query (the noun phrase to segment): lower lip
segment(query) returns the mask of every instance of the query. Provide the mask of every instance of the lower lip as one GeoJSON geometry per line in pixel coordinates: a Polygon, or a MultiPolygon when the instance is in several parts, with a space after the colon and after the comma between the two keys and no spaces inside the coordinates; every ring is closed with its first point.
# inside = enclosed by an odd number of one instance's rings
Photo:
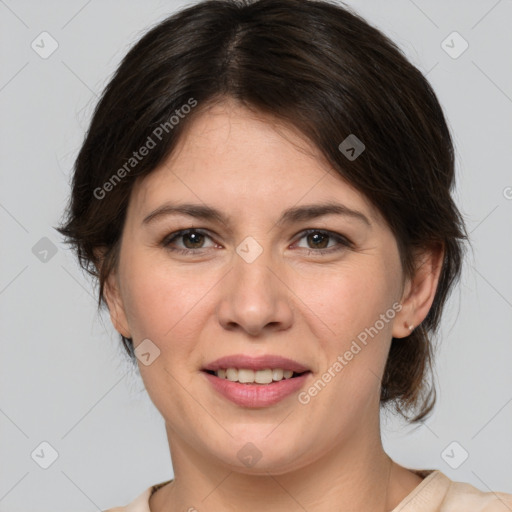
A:
{"type": "Polygon", "coordinates": [[[259,408],[269,406],[277,403],[293,393],[299,391],[304,385],[311,372],[307,372],[297,377],[286,379],[268,384],[244,384],[223,379],[203,371],[203,373],[215,390],[228,399],[239,406],[251,408],[259,408]]]}

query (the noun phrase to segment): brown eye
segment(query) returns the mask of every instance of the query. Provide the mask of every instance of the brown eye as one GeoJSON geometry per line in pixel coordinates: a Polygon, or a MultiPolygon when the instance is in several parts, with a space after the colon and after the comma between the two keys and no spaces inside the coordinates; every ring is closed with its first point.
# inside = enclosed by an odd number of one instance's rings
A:
{"type": "Polygon", "coordinates": [[[337,233],[315,229],[311,229],[302,233],[302,235],[298,240],[306,239],[307,246],[297,246],[300,248],[305,249],[308,255],[314,255],[316,254],[321,255],[337,251],[340,251],[349,248],[353,246],[352,242],[345,237],[337,233]]]}
{"type": "Polygon", "coordinates": [[[161,243],[162,246],[168,250],[186,254],[194,252],[198,252],[202,249],[208,249],[212,247],[204,246],[205,240],[208,239],[212,240],[208,234],[196,229],[189,229],[175,232],[165,238],[161,243]]]}
{"type": "Polygon", "coordinates": [[[199,247],[204,240],[204,236],[202,233],[194,232],[189,232],[191,233],[186,233],[182,235],[181,236],[183,240],[185,247],[193,249],[195,248],[199,248],[199,247]]]}
{"type": "Polygon", "coordinates": [[[326,248],[329,241],[329,236],[324,233],[318,232],[314,232],[307,235],[307,239],[309,243],[311,243],[313,248],[326,248]]]}

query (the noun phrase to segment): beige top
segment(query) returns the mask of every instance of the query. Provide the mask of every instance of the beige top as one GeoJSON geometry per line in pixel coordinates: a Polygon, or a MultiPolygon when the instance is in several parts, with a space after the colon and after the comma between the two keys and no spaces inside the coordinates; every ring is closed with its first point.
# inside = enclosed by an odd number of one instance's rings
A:
{"type": "MultiPolygon", "coordinates": [[[[439,470],[410,470],[424,478],[422,482],[394,508],[392,512],[512,512],[512,494],[500,492],[484,492],[467,483],[455,482],[450,479],[439,470]]],[[[172,480],[168,480],[152,486],[148,488],[127,506],[108,509],[103,512],[151,512],[149,506],[149,499],[152,493],[172,480]]]]}

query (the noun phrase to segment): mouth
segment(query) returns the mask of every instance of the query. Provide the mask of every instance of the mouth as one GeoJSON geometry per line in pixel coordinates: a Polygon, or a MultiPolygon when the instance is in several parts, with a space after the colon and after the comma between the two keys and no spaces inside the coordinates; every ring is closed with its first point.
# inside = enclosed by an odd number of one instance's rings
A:
{"type": "Polygon", "coordinates": [[[312,370],[304,365],[289,358],[273,354],[254,356],[243,354],[235,354],[222,357],[205,365],[201,371],[212,390],[216,393],[240,407],[249,408],[263,408],[278,404],[286,398],[298,392],[309,383],[312,370]]]}
{"type": "Polygon", "coordinates": [[[217,370],[201,370],[213,392],[238,406],[249,409],[254,409],[270,407],[297,393],[307,385],[310,379],[311,371],[295,372],[289,369],[285,378],[284,371],[276,370],[278,380],[269,380],[269,375],[272,370],[267,369],[258,371],[250,370],[253,375],[243,369],[229,368],[225,369],[221,368],[217,370]],[[265,380],[265,382],[255,382],[258,380],[265,380]],[[263,379],[258,375],[263,373],[263,379]]]}

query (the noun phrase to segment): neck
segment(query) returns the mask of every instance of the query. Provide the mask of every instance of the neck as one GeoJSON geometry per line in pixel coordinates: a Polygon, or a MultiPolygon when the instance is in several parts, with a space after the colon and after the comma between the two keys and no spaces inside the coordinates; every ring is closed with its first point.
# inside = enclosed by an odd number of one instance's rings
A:
{"type": "Polygon", "coordinates": [[[420,482],[421,478],[393,462],[383,450],[379,435],[373,444],[367,442],[368,438],[362,435],[341,446],[333,447],[326,453],[300,468],[280,473],[264,472],[256,475],[238,472],[233,468],[222,465],[205,457],[168,430],[168,435],[175,475],[173,482],[161,488],[150,499],[151,512],[171,512],[182,510],[226,511],[275,512],[283,510],[317,512],[328,510],[343,512],[358,510],[364,511],[389,512],[420,482]]]}

